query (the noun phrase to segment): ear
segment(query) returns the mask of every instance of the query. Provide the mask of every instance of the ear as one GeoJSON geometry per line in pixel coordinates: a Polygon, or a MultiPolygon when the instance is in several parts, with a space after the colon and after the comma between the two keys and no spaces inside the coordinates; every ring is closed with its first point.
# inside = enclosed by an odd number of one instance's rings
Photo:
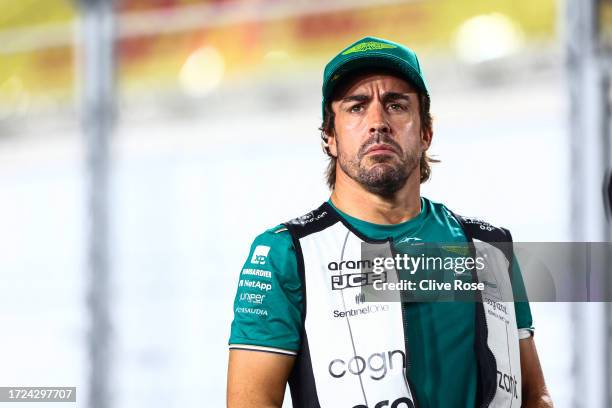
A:
{"type": "Polygon", "coordinates": [[[422,129],[421,132],[421,145],[424,151],[428,150],[431,144],[433,136],[433,131],[430,127],[430,129],[422,129]]]}
{"type": "Polygon", "coordinates": [[[337,148],[337,141],[335,133],[333,130],[331,134],[327,134],[327,146],[331,155],[336,158],[338,157],[337,148]]]}

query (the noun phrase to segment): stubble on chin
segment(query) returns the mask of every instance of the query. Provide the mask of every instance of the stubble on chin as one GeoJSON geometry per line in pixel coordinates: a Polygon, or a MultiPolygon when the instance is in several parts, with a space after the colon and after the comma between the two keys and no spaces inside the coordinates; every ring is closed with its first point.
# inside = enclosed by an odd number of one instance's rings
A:
{"type": "Polygon", "coordinates": [[[420,159],[419,153],[413,154],[407,153],[399,161],[397,157],[390,157],[385,155],[375,156],[363,156],[351,160],[347,160],[341,154],[337,160],[341,168],[349,177],[357,182],[368,191],[374,194],[386,197],[390,197],[403,187],[413,171],[415,171],[420,159]]]}

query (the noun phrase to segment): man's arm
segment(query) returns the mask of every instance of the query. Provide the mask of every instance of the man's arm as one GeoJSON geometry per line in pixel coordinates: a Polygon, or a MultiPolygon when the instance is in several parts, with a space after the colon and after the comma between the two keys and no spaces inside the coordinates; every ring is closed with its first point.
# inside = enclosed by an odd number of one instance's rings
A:
{"type": "Polygon", "coordinates": [[[519,340],[520,350],[521,375],[522,379],[522,407],[527,408],[552,408],[553,404],[545,383],[533,336],[519,340]]]}
{"type": "Polygon", "coordinates": [[[227,408],[281,408],[287,381],[294,363],[295,357],[272,353],[244,350],[230,350],[229,357],[227,392],[227,408]]]}
{"type": "Polygon", "coordinates": [[[229,343],[230,348],[227,387],[227,403],[229,408],[255,407],[281,407],[287,381],[301,343],[303,294],[292,237],[283,225],[279,225],[260,235],[254,240],[240,275],[234,303],[234,318],[232,322],[229,343]]]}

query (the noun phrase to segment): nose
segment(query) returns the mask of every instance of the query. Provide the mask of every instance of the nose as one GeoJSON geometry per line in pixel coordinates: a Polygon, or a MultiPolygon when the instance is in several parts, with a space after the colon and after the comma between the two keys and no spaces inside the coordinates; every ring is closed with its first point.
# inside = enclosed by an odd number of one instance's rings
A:
{"type": "Polygon", "coordinates": [[[391,130],[383,109],[377,104],[372,104],[375,106],[371,106],[371,109],[369,121],[370,125],[369,132],[371,135],[376,134],[388,134],[391,130]]]}

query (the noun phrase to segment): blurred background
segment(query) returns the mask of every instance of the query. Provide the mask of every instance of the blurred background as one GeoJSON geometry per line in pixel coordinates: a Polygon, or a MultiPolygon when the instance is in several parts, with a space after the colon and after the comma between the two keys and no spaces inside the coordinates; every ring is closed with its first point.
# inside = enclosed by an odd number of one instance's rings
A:
{"type": "MultiPolygon", "coordinates": [[[[228,338],[237,279],[253,238],[267,228],[311,210],[329,197],[323,176],[326,160],[319,143],[321,77],[324,64],[343,47],[368,34],[404,43],[417,51],[431,89],[435,136],[431,152],[440,160],[422,194],[464,215],[474,215],[512,230],[515,241],[611,241],[603,191],[605,174],[612,168],[609,125],[609,45],[612,40],[612,3],[606,0],[284,0],[117,0],[0,0],[0,386],[76,386],[78,407],[224,407],[228,338]]],[[[611,407],[610,305],[603,303],[532,303],[540,359],[556,407],[611,407]]]]}

